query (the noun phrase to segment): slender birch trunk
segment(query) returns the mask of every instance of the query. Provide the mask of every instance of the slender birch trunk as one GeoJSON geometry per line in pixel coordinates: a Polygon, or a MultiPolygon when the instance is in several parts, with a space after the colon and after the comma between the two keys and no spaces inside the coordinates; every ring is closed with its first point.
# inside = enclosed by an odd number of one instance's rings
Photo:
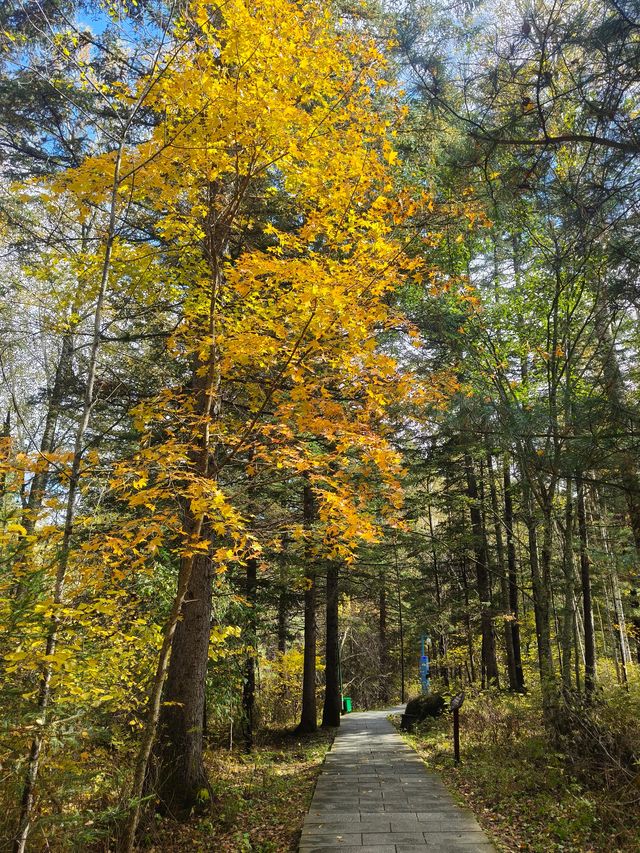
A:
{"type": "MultiPolygon", "coordinates": [[[[48,630],[45,653],[48,658],[54,655],[58,644],[60,621],[56,611],[63,602],[71,549],[73,530],[82,464],[84,457],[84,443],[94,404],[94,393],[101,339],[103,311],[109,280],[112,252],[116,234],[118,190],[124,142],[122,140],[116,154],[113,183],[111,191],[105,248],[94,310],[92,335],[82,408],[78,425],[76,430],[65,512],[63,535],[58,557],[52,598],[54,611],[48,630]]],[[[24,853],[29,835],[35,790],[46,727],[46,723],[51,696],[51,680],[53,672],[51,665],[45,664],[39,686],[37,706],[39,723],[37,733],[32,740],[23,790],[18,828],[14,841],[14,853],[24,853]]]]}
{"type": "Polygon", "coordinates": [[[577,477],[577,499],[578,525],[580,544],[580,568],[583,608],[584,639],[585,657],[585,692],[590,695],[594,690],[596,678],[596,654],[591,585],[591,576],[585,504],[584,483],[580,473],[577,477]]]}

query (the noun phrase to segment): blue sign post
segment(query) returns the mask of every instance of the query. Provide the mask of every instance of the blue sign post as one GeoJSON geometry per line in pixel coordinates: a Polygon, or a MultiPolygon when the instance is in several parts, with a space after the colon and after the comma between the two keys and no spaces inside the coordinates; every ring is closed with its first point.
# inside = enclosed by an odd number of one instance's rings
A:
{"type": "Polygon", "coordinates": [[[426,653],[426,649],[429,644],[429,638],[423,634],[421,638],[420,676],[420,679],[423,693],[429,693],[430,689],[430,664],[428,655],[426,653]]]}

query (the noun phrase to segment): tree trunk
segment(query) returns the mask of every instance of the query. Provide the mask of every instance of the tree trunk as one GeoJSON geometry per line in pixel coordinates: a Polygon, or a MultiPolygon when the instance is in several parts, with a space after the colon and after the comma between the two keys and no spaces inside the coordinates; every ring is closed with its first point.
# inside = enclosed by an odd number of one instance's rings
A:
{"type": "Polygon", "coordinates": [[[394,541],[394,556],[396,577],[397,589],[398,617],[399,631],[400,657],[401,693],[401,703],[405,703],[406,699],[405,667],[404,650],[404,622],[401,577],[398,559],[397,546],[397,541],[394,541]]]}
{"type": "Polygon", "coordinates": [[[339,587],[339,572],[338,565],[335,561],[331,561],[327,569],[326,586],[326,613],[325,690],[322,723],[323,727],[335,727],[340,726],[341,702],[339,678],[338,617],[339,587]]]}
{"type": "Polygon", "coordinates": [[[388,702],[390,698],[389,667],[389,653],[387,627],[387,611],[386,590],[384,578],[382,578],[381,586],[379,596],[379,655],[380,677],[380,697],[383,702],[388,702]]]}
{"type": "Polygon", "coordinates": [[[482,522],[477,483],[471,458],[466,454],[465,459],[465,467],[467,483],[467,494],[470,500],[470,512],[474,546],[474,554],[478,594],[480,599],[481,619],[482,651],[482,670],[488,684],[498,684],[498,671],[497,662],[489,577],[488,552],[485,533],[482,522]]]}
{"type": "MultiPolygon", "coordinates": [[[[442,607],[442,597],[439,565],[435,542],[434,529],[431,504],[428,504],[428,519],[431,542],[432,562],[434,580],[436,604],[438,609],[438,618],[440,619],[442,607]]],[[[445,686],[449,687],[449,672],[448,667],[443,663],[446,659],[447,647],[447,639],[444,631],[438,629],[437,636],[437,653],[438,661],[437,672],[443,679],[445,686]]]]}
{"type": "Polygon", "coordinates": [[[581,475],[577,476],[577,497],[578,523],[580,543],[580,561],[583,608],[585,665],[585,692],[588,694],[592,693],[595,686],[596,672],[596,659],[595,636],[593,618],[589,556],[584,491],[584,485],[581,475]]]}
{"type": "MultiPolygon", "coordinates": [[[[612,418],[626,434],[633,435],[636,430],[636,426],[626,409],[624,381],[617,359],[610,324],[610,308],[599,291],[594,316],[597,335],[603,347],[602,358],[604,381],[604,389],[610,406],[612,418]]],[[[636,456],[629,452],[624,452],[619,455],[618,465],[619,475],[627,506],[629,520],[636,551],[640,556],[640,479],[638,473],[636,456]]],[[[640,614],[634,606],[632,620],[637,640],[637,659],[640,664],[640,614]]]]}
{"type": "Polygon", "coordinates": [[[474,647],[470,608],[469,591],[468,581],[466,567],[466,558],[463,556],[461,570],[461,577],[463,589],[465,609],[464,610],[464,619],[466,632],[468,655],[468,661],[469,679],[470,683],[475,683],[476,679],[476,674],[474,654],[474,647]]]}
{"type": "MultiPolygon", "coordinates": [[[[598,338],[603,348],[602,357],[604,388],[614,420],[627,432],[635,432],[635,424],[630,423],[630,415],[626,412],[624,382],[616,355],[609,319],[609,308],[602,296],[598,292],[594,321],[598,338]]],[[[640,480],[638,476],[636,459],[629,453],[622,453],[619,459],[619,471],[627,505],[630,523],[636,549],[640,554],[640,480]]]]}
{"type": "MultiPolygon", "coordinates": [[[[616,355],[609,317],[611,311],[599,292],[594,319],[598,338],[603,346],[602,360],[604,379],[604,387],[613,420],[619,424],[621,431],[633,436],[636,428],[630,416],[626,411],[624,381],[616,355]]],[[[636,551],[640,554],[640,479],[638,475],[637,462],[634,454],[622,452],[619,457],[618,468],[636,551]]],[[[640,615],[637,607],[633,607],[632,623],[635,628],[637,660],[640,664],[640,615]]],[[[633,600],[637,600],[634,591],[632,591],[633,600]]]]}
{"type": "MultiPolygon", "coordinates": [[[[304,651],[302,697],[301,719],[296,729],[296,733],[309,733],[317,731],[316,684],[316,587],[315,568],[311,562],[310,548],[307,548],[307,563],[305,569],[306,587],[304,597],[304,651]]],[[[310,531],[315,515],[314,500],[312,490],[309,484],[305,484],[303,492],[303,517],[306,530],[310,531]]]]}
{"type": "Polygon", "coordinates": [[[287,599],[287,593],[285,588],[283,587],[280,591],[278,598],[278,630],[277,634],[278,640],[278,652],[282,654],[286,653],[287,639],[287,620],[288,616],[287,599]]]}
{"type": "Polygon", "coordinates": [[[612,610],[609,589],[608,580],[605,576],[603,584],[604,600],[608,632],[605,628],[600,606],[598,602],[596,602],[603,644],[604,657],[613,656],[616,671],[616,675],[618,684],[624,684],[626,681],[626,676],[621,668],[622,663],[619,646],[611,615],[612,610]],[[610,653],[607,638],[609,632],[611,634],[612,642],[612,649],[610,653]]]}
{"type": "MultiPolygon", "coordinates": [[[[0,437],[0,438],[8,440],[8,446],[11,447],[11,409],[8,407],[0,437]]],[[[0,501],[4,500],[6,494],[7,484],[7,468],[3,468],[0,477],[0,501]]]]}
{"type": "Polygon", "coordinates": [[[599,492],[597,498],[597,514],[603,550],[608,558],[614,616],[615,622],[616,641],[620,654],[622,679],[626,685],[628,678],[627,666],[631,661],[631,656],[627,633],[626,622],[619,583],[617,568],[614,562],[606,524],[606,506],[599,492]]]}
{"type": "Polygon", "coordinates": [[[167,813],[178,819],[186,819],[196,805],[207,797],[209,787],[203,762],[203,728],[206,676],[210,636],[212,581],[213,573],[212,560],[208,554],[195,556],[180,619],[175,630],[158,729],[159,733],[157,752],[156,793],[167,813]]]}
{"type": "Polygon", "coordinates": [[[525,686],[521,652],[520,626],[518,619],[519,613],[517,568],[514,532],[514,523],[512,489],[509,462],[505,456],[503,467],[504,499],[508,570],[509,600],[511,620],[509,624],[512,635],[512,642],[516,680],[516,690],[523,691],[525,686]]]}
{"type": "Polygon", "coordinates": [[[573,485],[571,477],[566,477],[564,533],[563,571],[564,577],[564,593],[563,616],[561,639],[561,669],[563,689],[570,692],[572,685],[572,658],[574,627],[574,582],[573,539],[573,485]]]}
{"type": "MultiPolygon", "coordinates": [[[[157,782],[159,799],[166,810],[178,817],[187,817],[192,807],[210,792],[202,757],[206,675],[209,649],[213,566],[209,552],[182,556],[174,601],[164,630],[163,641],[149,695],[146,721],[137,758],[130,794],[131,807],[120,849],[125,853],[133,851],[144,788],[157,782]],[[153,754],[154,759],[154,773],[149,775],[149,762],[153,754]]],[[[218,477],[215,469],[211,426],[220,416],[220,378],[217,333],[218,299],[222,281],[222,273],[216,252],[210,249],[211,283],[208,295],[207,336],[208,345],[205,352],[193,355],[191,383],[200,418],[188,457],[192,472],[214,483],[218,477]]],[[[192,514],[185,500],[183,543],[211,541],[210,523],[205,507],[192,514]]]]}
{"type": "Polygon", "coordinates": [[[555,724],[556,698],[556,686],[551,643],[550,620],[550,577],[551,555],[551,506],[545,506],[544,515],[542,558],[542,571],[538,555],[537,527],[530,490],[524,474],[523,481],[524,500],[528,535],[530,563],[540,678],[545,721],[550,725],[555,724]]]}
{"type": "Polygon", "coordinates": [[[623,680],[626,685],[628,679],[628,665],[631,661],[631,656],[628,641],[625,618],[616,567],[611,565],[610,573],[615,623],[616,636],[620,653],[623,680]]]}
{"type": "Polygon", "coordinates": [[[576,688],[579,692],[581,688],[580,656],[583,656],[582,648],[580,643],[580,639],[578,623],[578,616],[575,598],[574,599],[574,616],[573,620],[574,638],[574,669],[576,688]]]}
{"type": "Polygon", "coordinates": [[[496,485],[491,454],[487,454],[487,467],[489,479],[491,506],[494,523],[494,531],[501,589],[501,600],[503,615],[503,627],[509,685],[509,690],[518,691],[518,686],[514,652],[509,589],[509,581],[507,569],[496,485]]]}
{"type": "Polygon", "coordinates": [[[545,686],[543,693],[550,711],[555,710],[556,696],[555,669],[553,659],[550,623],[550,617],[552,586],[551,574],[552,560],[552,531],[553,531],[551,498],[549,498],[549,504],[544,507],[543,516],[543,537],[541,553],[541,570],[538,587],[534,592],[534,597],[538,600],[539,606],[541,631],[540,642],[542,649],[543,668],[542,673],[545,686]]]}
{"type": "Polygon", "coordinates": [[[247,630],[247,643],[249,648],[245,665],[245,678],[243,686],[242,704],[243,710],[243,734],[246,748],[249,752],[253,747],[254,739],[256,676],[257,637],[257,568],[258,562],[256,558],[252,557],[247,560],[246,571],[246,597],[248,609],[247,630]]]}
{"type": "Polygon", "coordinates": [[[280,654],[286,653],[288,635],[288,614],[290,603],[287,580],[287,557],[289,545],[289,538],[286,532],[282,535],[282,549],[278,574],[278,582],[277,589],[278,593],[277,606],[277,647],[280,654]]]}

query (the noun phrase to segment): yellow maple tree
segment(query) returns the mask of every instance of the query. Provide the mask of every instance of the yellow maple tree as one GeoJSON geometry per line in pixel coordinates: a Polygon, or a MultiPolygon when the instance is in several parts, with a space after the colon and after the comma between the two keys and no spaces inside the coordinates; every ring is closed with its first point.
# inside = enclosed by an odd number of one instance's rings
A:
{"type": "Polygon", "coordinates": [[[163,734],[158,752],[161,796],[174,807],[192,803],[205,783],[201,759],[201,672],[209,653],[208,619],[184,601],[210,601],[211,570],[258,553],[260,545],[248,530],[245,507],[235,504],[224,475],[233,465],[306,477],[316,495],[326,553],[349,561],[359,541],[372,541],[378,535],[368,499],[399,504],[399,458],[385,438],[388,404],[413,391],[392,357],[380,350],[378,336],[398,321],[388,296],[406,277],[423,275],[420,259],[406,258],[395,228],[422,202],[396,190],[391,170],[397,157],[392,138],[404,112],[396,106],[385,58],[376,42],[338,21],[325,3],[284,0],[214,3],[192,0],[180,17],[152,75],[131,85],[117,80],[110,95],[126,115],[127,105],[144,106],[147,129],[132,133],[112,151],[91,157],[47,184],[52,203],[100,235],[100,210],[110,210],[103,224],[105,239],[74,259],[89,290],[108,287],[123,294],[133,287],[151,302],[160,294],[180,307],[180,320],[167,345],[177,381],[137,407],[133,416],[141,437],[137,451],[114,467],[110,489],[127,505],[129,514],[110,535],[88,536],[75,569],[78,579],[101,576],[116,584],[137,569],[151,566],[159,545],[168,546],[179,564],[176,595],[164,632],[132,789],[133,811],[126,843],[132,844],[143,781],[158,726],[163,734]],[[370,489],[354,485],[353,476],[364,470],[374,474],[370,489]],[[142,216],[147,230],[145,241],[127,239],[142,216]],[[171,667],[181,672],[178,698],[171,667]]]}

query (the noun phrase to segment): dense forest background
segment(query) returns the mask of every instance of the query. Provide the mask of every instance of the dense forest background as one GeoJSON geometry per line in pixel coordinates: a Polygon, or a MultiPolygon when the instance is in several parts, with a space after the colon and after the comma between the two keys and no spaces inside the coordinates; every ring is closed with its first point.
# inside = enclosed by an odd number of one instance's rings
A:
{"type": "Polygon", "coordinates": [[[640,324],[640,1],[631,0],[432,0],[392,3],[10,0],[0,7],[0,706],[0,839],[15,851],[148,849],[289,850],[287,802],[308,784],[329,740],[313,733],[339,725],[343,694],[359,709],[390,706],[419,692],[418,661],[426,637],[433,689],[448,695],[465,688],[465,762],[455,769],[448,758],[448,722],[433,723],[415,742],[491,825],[505,850],[637,850],[640,735],[640,324]]]}

